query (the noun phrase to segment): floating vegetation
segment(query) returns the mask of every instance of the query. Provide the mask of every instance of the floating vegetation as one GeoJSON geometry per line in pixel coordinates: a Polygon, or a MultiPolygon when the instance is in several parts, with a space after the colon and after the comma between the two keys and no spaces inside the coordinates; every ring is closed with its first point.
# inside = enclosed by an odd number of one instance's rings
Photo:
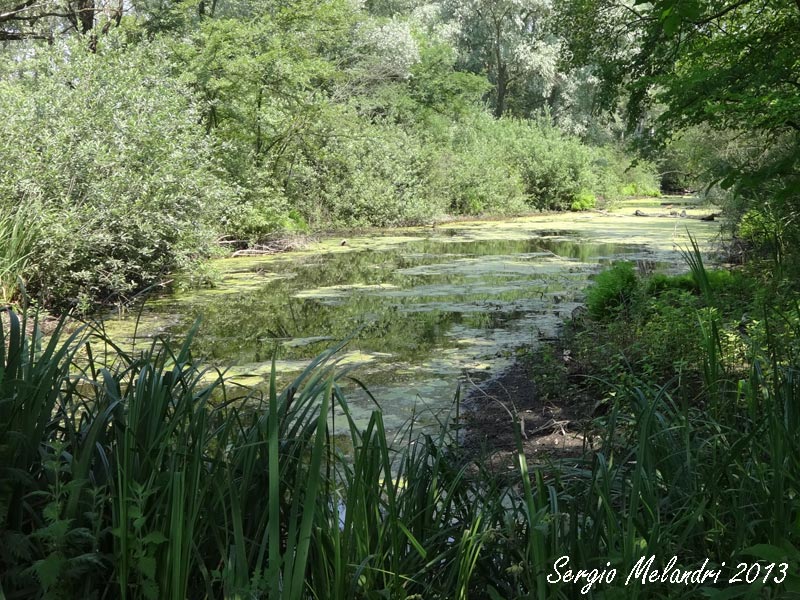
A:
{"type": "MultiPolygon", "coordinates": [[[[217,288],[172,294],[147,303],[138,318],[139,334],[182,336],[199,317],[203,320],[193,348],[205,362],[228,367],[229,381],[249,386],[264,386],[270,375],[273,357],[282,382],[304,369],[310,359],[340,340],[351,339],[339,362],[357,370],[359,376],[382,402],[388,425],[405,421],[411,416],[434,423],[436,410],[448,410],[459,381],[482,379],[511,365],[514,349],[557,337],[560,324],[581,304],[587,280],[605,264],[624,258],[666,272],[685,269],[679,249],[687,240],[687,229],[677,229],[663,219],[596,213],[576,215],[549,215],[501,221],[455,223],[438,227],[392,230],[380,235],[348,237],[346,246],[337,238],[313,242],[297,251],[260,257],[247,257],[214,261],[221,278],[217,288]],[[426,408],[420,412],[422,397],[426,408]]],[[[132,337],[136,316],[106,320],[108,331],[116,338],[132,337]]],[[[353,413],[367,418],[374,405],[368,396],[354,387],[351,402],[353,413]]],[[[693,234],[707,240],[715,225],[695,221],[685,223],[693,234]]]]}

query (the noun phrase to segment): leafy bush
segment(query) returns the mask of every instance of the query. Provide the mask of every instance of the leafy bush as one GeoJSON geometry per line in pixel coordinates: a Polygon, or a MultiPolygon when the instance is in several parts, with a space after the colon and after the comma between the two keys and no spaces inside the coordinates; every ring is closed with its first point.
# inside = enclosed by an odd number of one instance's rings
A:
{"type": "Polygon", "coordinates": [[[432,180],[434,193],[447,201],[448,211],[453,214],[470,215],[492,214],[497,215],[518,214],[524,212],[527,207],[519,174],[488,146],[474,143],[468,147],[450,151],[444,150],[439,153],[433,165],[432,180]]]}
{"type": "Polygon", "coordinates": [[[647,295],[655,296],[669,290],[679,290],[695,292],[700,290],[691,274],[673,275],[669,275],[662,273],[655,273],[645,280],[644,290],[647,295]]]}
{"type": "Polygon", "coordinates": [[[782,224],[770,214],[764,210],[750,209],[743,214],[739,220],[737,233],[742,239],[759,247],[765,246],[773,242],[773,239],[782,233],[782,224]]]}
{"type": "MultiPolygon", "coordinates": [[[[704,276],[710,290],[713,294],[716,305],[727,310],[741,310],[737,306],[738,298],[752,293],[753,280],[740,272],[723,269],[704,270],[704,276]]],[[[655,298],[677,292],[688,292],[695,296],[701,295],[703,284],[697,280],[695,273],[690,273],[678,275],[669,275],[656,273],[644,280],[643,290],[645,295],[655,298]]]]}
{"type": "Polygon", "coordinates": [[[589,197],[608,203],[621,196],[626,186],[644,194],[658,194],[653,165],[643,161],[631,166],[631,160],[622,150],[614,146],[592,147],[558,129],[545,115],[533,120],[502,119],[493,125],[481,124],[479,131],[484,138],[497,139],[505,160],[517,170],[525,188],[528,203],[539,210],[584,210],[594,206],[589,197]]]}
{"type": "Polygon", "coordinates": [[[220,207],[229,196],[229,188],[217,177],[210,142],[198,124],[198,115],[186,89],[165,70],[169,60],[165,50],[156,44],[89,54],[79,44],[54,48],[20,64],[19,75],[0,80],[0,113],[9,116],[0,130],[0,154],[4,167],[0,177],[0,207],[6,211],[31,202],[40,207],[41,230],[30,255],[29,290],[53,305],[81,304],[86,308],[96,301],[129,295],[165,277],[169,272],[198,258],[213,235],[211,224],[218,219],[220,207]]]}
{"type": "Polygon", "coordinates": [[[608,145],[597,149],[593,163],[593,167],[597,181],[596,192],[606,201],[614,201],[623,196],[650,196],[654,197],[660,195],[657,170],[654,164],[640,158],[633,161],[629,154],[620,145],[608,145]]]}
{"type": "Polygon", "coordinates": [[[436,147],[436,157],[431,175],[434,195],[445,199],[449,211],[455,214],[476,215],[487,213],[499,215],[521,213],[528,209],[523,182],[519,170],[506,159],[506,146],[503,140],[497,137],[484,135],[484,126],[490,129],[495,126],[492,121],[481,116],[463,123],[454,137],[436,147]]]}
{"type": "Polygon", "coordinates": [[[565,135],[545,120],[525,121],[503,119],[495,126],[493,134],[501,136],[506,149],[505,154],[507,160],[518,169],[530,204],[540,210],[568,210],[575,197],[584,190],[593,190],[596,180],[593,173],[590,149],[576,138],[565,135]]]}
{"type": "Polygon", "coordinates": [[[590,315],[595,319],[602,320],[617,317],[621,311],[627,308],[632,302],[639,288],[639,283],[632,262],[617,262],[610,268],[598,274],[586,293],[586,304],[590,315]]]}
{"type": "Polygon", "coordinates": [[[570,207],[570,210],[575,211],[584,211],[595,207],[596,203],[596,197],[591,193],[586,191],[582,191],[577,194],[570,207]]]}
{"type": "MultiPolygon", "coordinates": [[[[308,225],[302,214],[296,209],[291,208],[290,201],[283,192],[271,186],[267,180],[261,186],[251,185],[251,190],[256,187],[260,189],[245,194],[238,202],[229,204],[225,208],[220,222],[222,234],[250,245],[262,243],[277,232],[303,232],[308,230],[308,225]]],[[[265,177],[254,174],[255,181],[263,181],[265,177]]]]}
{"type": "Polygon", "coordinates": [[[386,124],[367,124],[351,116],[351,121],[344,121],[349,132],[332,136],[325,148],[313,155],[303,156],[303,162],[295,165],[293,177],[286,191],[292,205],[314,225],[328,227],[396,226],[422,223],[444,212],[446,208],[442,199],[430,196],[429,176],[431,156],[430,149],[399,127],[386,124]]]}

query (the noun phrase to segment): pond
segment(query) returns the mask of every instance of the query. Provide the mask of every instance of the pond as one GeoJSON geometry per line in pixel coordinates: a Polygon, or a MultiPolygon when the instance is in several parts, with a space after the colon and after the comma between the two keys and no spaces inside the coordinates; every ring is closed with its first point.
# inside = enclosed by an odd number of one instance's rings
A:
{"type": "MultiPolygon", "coordinates": [[[[270,375],[273,356],[282,382],[301,372],[311,358],[340,341],[350,339],[339,355],[339,364],[353,367],[353,375],[363,382],[380,405],[388,428],[398,429],[413,416],[424,425],[451,408],[459,384],[463,392],[512,365],[517,350],[556,337],[560,326],[580,304],[590,276],[612,261],[629,260],[665,271],[686,270],[679,250],[688,246],[687,231],[704,243],[718,230],[718,225],[697,220],[637,217],[614,214],[589,213],[447,224],[435,227],[388,230],[346,238],[324,239],[300,251],[262,257],[234,258],[215,261],[222,278],[215,288],[153,298],[140,309],[137,338],[166,333],[180,340],[199,316],[203,320],[194,345],[196,359],[225,368],[231,380],[249,386],[263,386],[270,375]]],[[[138,317],[133,310],[128,315],[105,320],[110,334],[129,343],[138,317]]],[[[353,384],[349,401],[358,424],[364,425],[375,406],[364,392],[353,384]]]]}

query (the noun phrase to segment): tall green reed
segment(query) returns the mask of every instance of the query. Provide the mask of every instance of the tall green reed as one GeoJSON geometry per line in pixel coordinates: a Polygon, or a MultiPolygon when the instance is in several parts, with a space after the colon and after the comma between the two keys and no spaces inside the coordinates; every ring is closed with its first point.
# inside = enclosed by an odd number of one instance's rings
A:
{"type": "MultiPolygon", "coordinates": [[[[34,319],[5,311],[0,350],[0,588],[7,597],[390,599],[423,598],[569,598],[581,595],[573,585],[547,582],[555,560],[567,554],[576,568],[613,567],[626,573],[642,555],[679,556],[688,567],[708,557],[717,564],[743,554],[790,557],[798,542],[798,364],[777,351],[755,351],[748,376],[733,383],[729,371],[720,370],[714,410],[673,400],[673,386],[643,381],[618,386],[610,414],[595,423],[596,448],[578,460],[531,464],[519,439],[516,468],[499,472],[480,456],[465,455],[447,422],[437,431],[416,432],[412,424],[393,441],[376,410],[365,428],[357,427],[349,410],[342,372],[335,367],[335,348],[314,360],[303,373],[279,391],[274,369],[266,390],[241,389],[225,381],[224,373],[199,367],[191,355],[192,334],[177,348],[158,338],[135,354],[118,348],[99,329],[62,322],[48,339],[41,335],[34,319]],[[328,428],[333,409],[348,423],[349,442],[341,446],[328,428]]],[[[638,585],[618,593],[676,595],[674,587],[638,585]]]]}
{"type": "Polygon", "coordinates": [[[14,212],[0,217],[0,302],[5,303],[11,301],[18,291],[19,282],[23,279],[36,235],[36,221],[32,219],[33,211],[29,210],[19,209],[14,212]]]}

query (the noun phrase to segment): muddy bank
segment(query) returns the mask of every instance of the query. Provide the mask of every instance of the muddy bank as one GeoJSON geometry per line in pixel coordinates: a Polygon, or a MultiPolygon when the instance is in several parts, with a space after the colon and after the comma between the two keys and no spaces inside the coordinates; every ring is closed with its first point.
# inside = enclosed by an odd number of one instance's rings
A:
{"type": "Polygon", "coordinates": [[[598,401],[585,384],[587,378],[572,361],[563,340],[559,339],[521,353],[513,364],[495,377],[471,387],[464,402],[465,411],[462,420],[465,432],[463,444],[467,452],[486,455],[496,468],[510,468],[515,464],[517,449],[516,421],[521,424],[522,446],[526,456],[533,463],[561,459],[580,458],[591,445],[591,436],[588,429],[598,401]]]}

